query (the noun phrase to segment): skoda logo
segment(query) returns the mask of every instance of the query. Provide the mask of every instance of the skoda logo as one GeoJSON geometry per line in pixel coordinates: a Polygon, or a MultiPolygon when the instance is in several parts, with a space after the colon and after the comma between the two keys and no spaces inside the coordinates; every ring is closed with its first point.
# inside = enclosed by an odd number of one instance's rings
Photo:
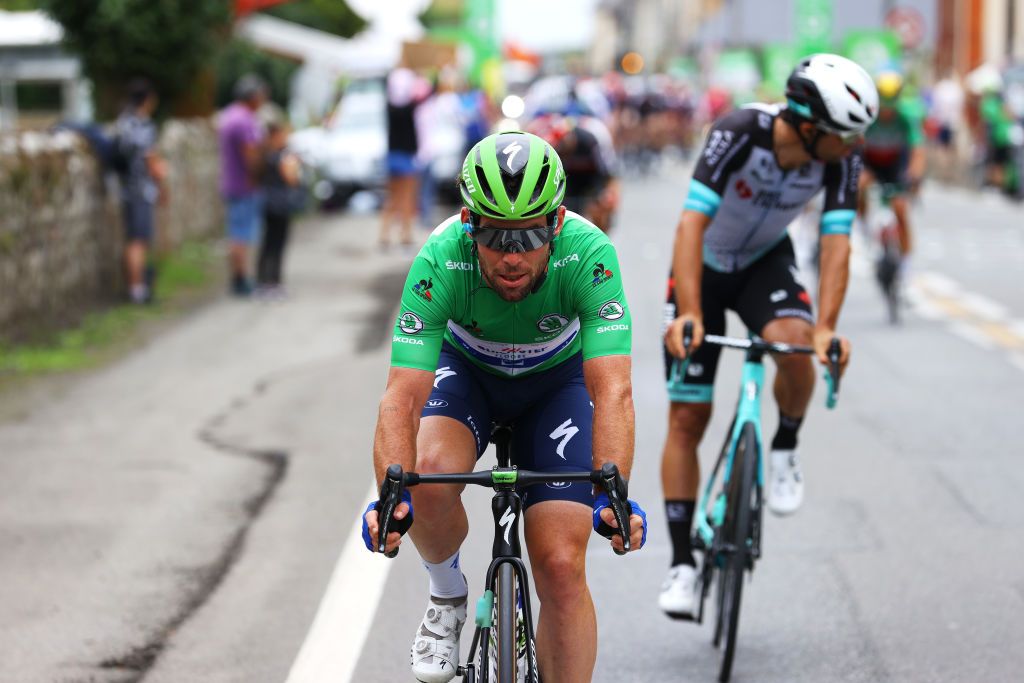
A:
{"type": "Polygon", "coordinates": [[[548,314],[537,321],[537,326],[540,331],[546,333],[557,332],[564,328],[569,322],[567,317],[557,314],[548,314]]]}
{"type": "Polygon", "coordinates": [[[602,305],[599,311],[599,316],[606,320],[617,320],[623,317],[624,310],[617,300],[611,300],[602,305]]]}
{"type": "Polygon", "coordinates": [[[449,405],[447,401],[440,399],[431,399],[426,402],[426,407],[431,408],[443,408],[449,405]]]}
{"type": "Polygon", "coordinates": [[[399,319],[399,328],[403,333],[411,335],[416,334],[423,329],[423,322],[416,314],[409,312],[404,312],[399,319]]]}

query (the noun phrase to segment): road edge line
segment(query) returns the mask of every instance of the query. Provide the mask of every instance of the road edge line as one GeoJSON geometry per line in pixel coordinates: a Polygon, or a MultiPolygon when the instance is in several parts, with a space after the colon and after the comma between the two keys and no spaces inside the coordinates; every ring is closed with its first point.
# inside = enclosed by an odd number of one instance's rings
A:
{"type": "MultiPolygon", "coordinates": [[[[362,539],[362,519],[358,518],[350,531],[312,624],[286,679],[286,683],[347,683],[351,680],[380,601],[387,578],[393,563],[367,551],[362,539]]],[[[378,496],[377,488],[371,483],[365,500],[372,500],[378,496]]]]}

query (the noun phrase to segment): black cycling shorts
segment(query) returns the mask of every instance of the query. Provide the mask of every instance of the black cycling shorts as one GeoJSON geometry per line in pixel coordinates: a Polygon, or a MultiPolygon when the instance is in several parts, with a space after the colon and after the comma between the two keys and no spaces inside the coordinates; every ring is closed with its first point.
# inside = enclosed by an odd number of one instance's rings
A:
{"type": "MultiPolygon", "coordinates": [[[[549,369],[520,377],[503,377],[484,370],[473,363],[461,352],[444,341],[440,354],[432,392],[421,413],[421,417],[446,416],[463,423],[475,437],[478,459],[487,447],[492,426],[498,422],[513,424],[513,434],[511,446],[512,463],[522,469],[551,473],[588,471],[592,469],[593,406],[585,384],[582,367],[582,354],[578,354],[549,369]]],[[[534,485],[520,490],[525,509],[546,500],[568,500],[590,506],[594,498],[590,482],[556,482],[534,485]]]]}
{"type": "MultiPolygon", "coordinates": [[[[811,298],[799,280],[792,243],[787,234],[781,242],[745,269],[725,274],[704,266],[701,287],[701,302],[705,334],[724,335],[726,331],[726,310],[734,310],[749,329],[761,335],[767,323],[779,318],[796,317],[813,324],[811,298]]],[[[664,348],[666,378],[670,401],[698,403],[712,401],[714,381],[721,348],[703,343],[693,355],[684,377],[679,378],[674,367],[677,359],[664,348]]],[[[666,327],[676,316],[674,282],[670,275],[665,312],[666,327]]]]}

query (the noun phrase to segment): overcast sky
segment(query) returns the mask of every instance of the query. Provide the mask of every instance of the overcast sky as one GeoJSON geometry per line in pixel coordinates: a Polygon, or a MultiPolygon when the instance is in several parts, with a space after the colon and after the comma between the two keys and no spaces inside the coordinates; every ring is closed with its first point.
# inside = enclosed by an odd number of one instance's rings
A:
{"type": "Polygon", "coordinates": [[[580,49],[588,44],[593,32],[595,0],[498,0],[497,19],[502,40],[509,40],[536,51],[547,51],[555,48],[568,49],[580,49]]]}

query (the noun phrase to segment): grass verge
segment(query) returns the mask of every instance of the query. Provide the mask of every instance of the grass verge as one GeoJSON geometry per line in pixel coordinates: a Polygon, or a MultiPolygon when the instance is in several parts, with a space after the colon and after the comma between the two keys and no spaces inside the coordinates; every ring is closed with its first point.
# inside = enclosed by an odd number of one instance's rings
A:
{"type": "Polygon", "coordinates": [[[77,327],[62,331],[39,343],[9,346],[0,345],[0,390],[6,381],[56,373],[71,372],[96,367],[139,341],[144,330],[160,319],[185,308],[214,283],[218,267],[210,243],[190,242],[157,261],[156,303],[144,306],[123,304],[87,315],[77,327]]]}

